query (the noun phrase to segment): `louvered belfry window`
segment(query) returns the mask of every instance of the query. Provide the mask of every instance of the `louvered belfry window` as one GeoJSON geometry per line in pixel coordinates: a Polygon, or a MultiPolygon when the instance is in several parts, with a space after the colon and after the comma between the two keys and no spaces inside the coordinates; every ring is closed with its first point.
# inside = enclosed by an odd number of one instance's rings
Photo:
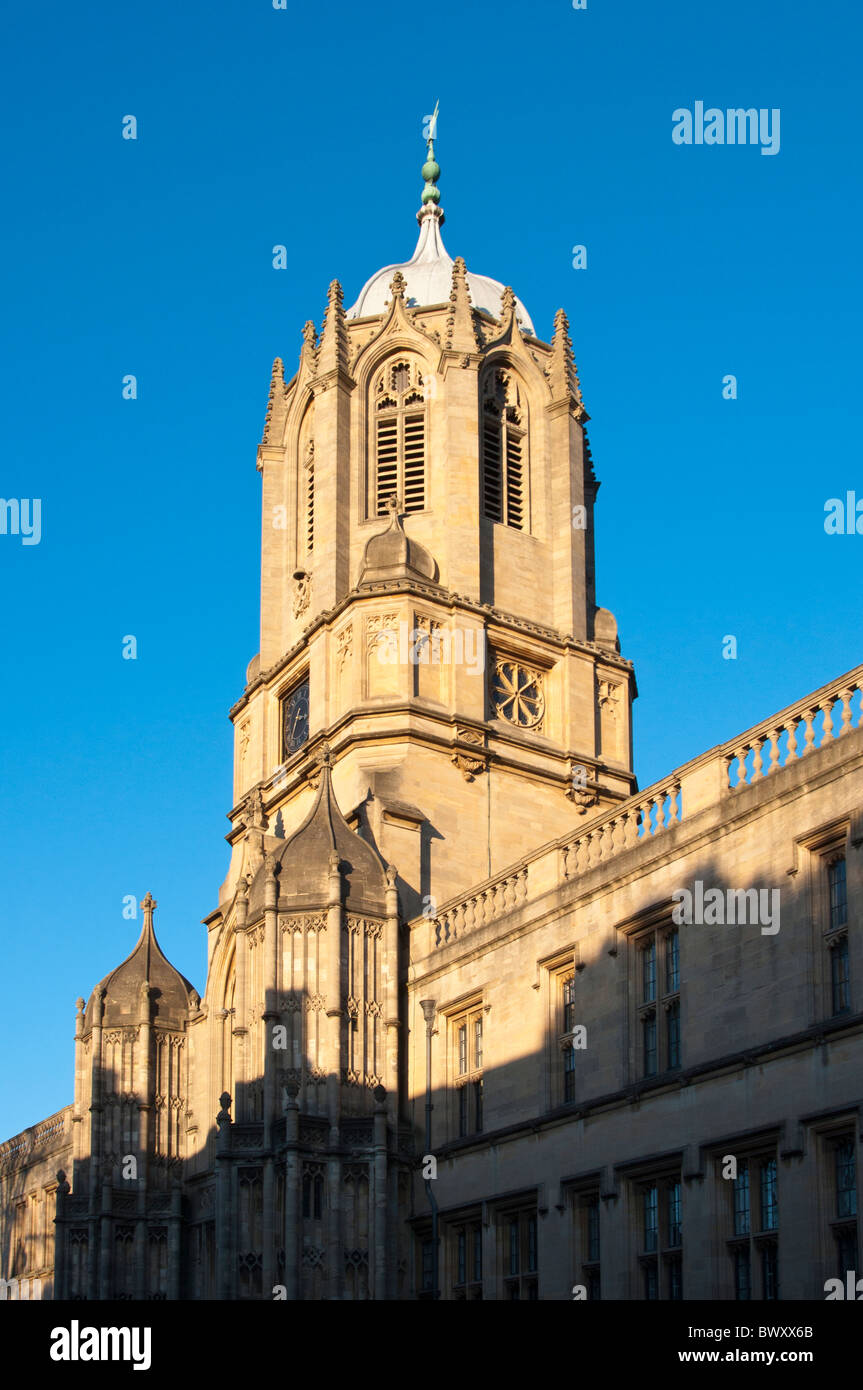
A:
{"type": "Polygon", "coordinates": [[[399,359],[386,365],[376,380],[374,395],[374,515],[383,516],[387,511],[387,500],[394,495],[405,512],[422,511],[426,505],[425,457],[426,453],[426,419],[423,379],[417,363],[407,359],[399,359]]]}
{"type": "Polygon", "coordinates": [[[314,548],[314,445],[311,441],[306,451],[305,464],[306,475],[305,482],[305,536],[307,553],[311,554],[314,548]]]}
{"type": "Polygon", "coordinates": [[[526,529],[527,500],[526,495],[526,432],[518,387],[510,375],[497,370],[486,378],[483,396],[482,425],[482,479],[483,515],[493,521],[519,529],[526,529]]]}

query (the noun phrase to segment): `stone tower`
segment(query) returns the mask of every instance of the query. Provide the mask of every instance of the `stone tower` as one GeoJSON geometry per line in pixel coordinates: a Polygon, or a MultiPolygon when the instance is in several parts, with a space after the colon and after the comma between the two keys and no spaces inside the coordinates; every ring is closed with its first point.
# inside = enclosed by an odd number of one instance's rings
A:
{"type": "Polygon", "coordinates": [[[333,785],[346,816],[399,870],[400,911],[408,918],[494,873],[533,844],[560,834],[588,808],[611,805],[632,793],[631,702],[636,692],[631,665],[620,656],[614,617],[594,601],[593,511],[597,490],[567,320],[559,310],[550,343],[539,340],[527,310],[511,290],[449,258],[441,239],[440,172],[430,140],[416,249],[410,261],[375,272],[348,311],[333,280],[320,336],[308,322],[296,374],[286,383],[280,358],[275,363],[258,466],[263,478],[260,653],[249,664],[247,690],[231,712],[236,732],[233,858],[223,896],[232,897],[245,865],[243,805],[252,790],[260,799],[267,829],[289,832],[307,815],[313,794],[308,777],[323,739],[333,751],[333,785]]]}

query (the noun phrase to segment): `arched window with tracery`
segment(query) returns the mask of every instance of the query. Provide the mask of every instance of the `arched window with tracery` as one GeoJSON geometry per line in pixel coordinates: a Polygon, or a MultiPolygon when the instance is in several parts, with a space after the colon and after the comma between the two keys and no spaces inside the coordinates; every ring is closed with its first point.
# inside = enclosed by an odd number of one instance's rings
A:
{"type": "Polygon", "coordinates": [[[375,379],[372,398],[373,420],[373,467],[371,515],[386,516],[388,498],[395,495],[405,512],[422,511],[426,505],[426,411],[423,377],[418,362],[408,357],[400,357],[387,362],[375,379]]]}
{"type": "Polygon", "coordinates": [[[528,529],[527,466],[527,414],[517,381],[511,373],[498,369],[486,375],[483,390],[481,429],[482,433],[482,483],[483,515],[490,520],[522,530],[528,529]]]}

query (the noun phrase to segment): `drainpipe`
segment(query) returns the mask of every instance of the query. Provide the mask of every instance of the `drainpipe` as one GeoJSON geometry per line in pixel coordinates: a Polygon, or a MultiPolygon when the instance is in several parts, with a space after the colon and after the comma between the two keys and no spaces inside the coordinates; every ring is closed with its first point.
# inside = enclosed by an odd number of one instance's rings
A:
{"type": "MultiPolygon", "coordinates": [[[[431,1154],[432,1077],[432,1044],[436,1007],[436,1001],[432,999],[420,1001],[426,1024],[426,1094],[425,1117],[425,1151],[427,1155],[431,1154]]],[[[432,1213],[432,1244],[433,1248],[432,1297],[439,1300],[438,1208],[432,1185],[432,1179],[425,1179],[426,1194],[432,1213]]]]}

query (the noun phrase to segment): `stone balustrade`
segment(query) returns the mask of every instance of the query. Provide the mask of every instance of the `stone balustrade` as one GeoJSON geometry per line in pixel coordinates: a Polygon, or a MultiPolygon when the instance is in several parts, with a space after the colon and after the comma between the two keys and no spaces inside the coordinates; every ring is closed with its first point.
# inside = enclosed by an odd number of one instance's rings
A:
{"type": "Polygon", "coordinates": [[[588,869],[608,860],[621,851],[634,847],[642,840],[652,838],[682,820],[681,783],[676,776],[645,790],[586,826],[582,833],[561,844],[562,875],[566,879],[578,876],[588,869]]]}
{"type": "Polygon", "coordinates": [[[22,1165],[36,1149],[50,1147],[52,1141],[61,1140],[68,1134],[73,1108],[69,1106],[54,1115],[0,1144],[0,1170],[8,1170],[22,1165]]]}
{"type": "Polygon", "coordinates": [[[445,944],[484,924],[502,916],[526,901],[528,894],[528,869],[525,865],[498,877],[489,880],[467,898],[444,907],[435,918],[435,945],[445,944]]]}
{"type": "Polygon", "coordinates": [[[726,772],[725,781],[727,790],[734,791],[745,785],[750,786],[845,735],[863,723],[863,701],[855,701],[855,697],[861,690],[862,666],[752,728],[723,746],[726,772]]]}

